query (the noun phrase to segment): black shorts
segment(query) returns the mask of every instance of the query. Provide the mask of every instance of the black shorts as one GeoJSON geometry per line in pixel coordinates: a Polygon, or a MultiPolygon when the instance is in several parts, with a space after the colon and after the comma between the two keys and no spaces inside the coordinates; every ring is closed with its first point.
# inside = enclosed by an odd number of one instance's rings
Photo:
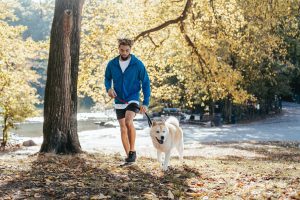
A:
{"type": "Polygon", "coordinates": [[[125,114],[127,110],[132,111],[136,113],[138,113],[140,111],[139,106],[137,103],[131,103],[124,109],[116,109],[116,113],[117,117],[118,120],[124,118],[125,118],[125,114]]]}

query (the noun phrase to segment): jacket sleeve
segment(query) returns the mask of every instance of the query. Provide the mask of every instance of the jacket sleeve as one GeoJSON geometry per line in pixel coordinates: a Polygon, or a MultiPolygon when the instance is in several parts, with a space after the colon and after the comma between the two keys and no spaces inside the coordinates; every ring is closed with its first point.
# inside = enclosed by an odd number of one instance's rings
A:
{"type": "Polygon", "coordinates": [[[145,67],[141,62],[142,67],[140,73],[140,77],[139,77],[141,81],[142,85],[142,89],[144,97],[143,104],[143,105],[148,106],[149,106],[150,100],[150,93],[151,95],[150,86],[150,80],[147,72],[145,67]]]}
{"type": "Polygon", "coordinates": [[[112,86],[112,76],[110,64],[109,62],[108,64],[105,71],[105,78],[104,82],[106,90],[107,93],[108,91],[112,86]]]}

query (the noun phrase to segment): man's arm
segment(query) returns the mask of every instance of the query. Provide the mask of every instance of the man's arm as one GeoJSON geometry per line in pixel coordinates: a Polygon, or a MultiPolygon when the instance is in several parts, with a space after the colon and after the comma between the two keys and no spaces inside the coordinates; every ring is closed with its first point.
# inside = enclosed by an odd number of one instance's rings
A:
{"type": "Polygon", "coordinates": [[[108,64],[106,68],[105,75],[105,80],[104,82],[106,90],[108,94],[111,98],[113,98],[117,96],[113,88],[112,87],[112,73],[111,75],[110,65],[108,64]]]}
{"type": "Polygon", "coordinates": [[[112,85],[112,76],[111,72],[110,65],[108,64],[105,71],[104,82],[106,90],[106,92],[110,91],[108,90],[111,89],[112,85]]]}
{"type": "Polygon", "coordinates": [[[140,73],[140,79],[142,83],[142,89],[144,97],[143,104],[142,102],[143,106],[149,107],[147,106],[149,106],[151,90],[150,89],[150,80],[148,74],[144,65],[143,64],[142,69],[140,73]]]}

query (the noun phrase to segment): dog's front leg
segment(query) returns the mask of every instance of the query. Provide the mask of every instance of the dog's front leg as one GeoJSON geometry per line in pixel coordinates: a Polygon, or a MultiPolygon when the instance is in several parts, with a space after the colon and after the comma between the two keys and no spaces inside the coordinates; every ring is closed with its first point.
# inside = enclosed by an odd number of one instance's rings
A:
{"type": "Polygon", "coordinates": [[[177,150],[179,154],[179,158],[181,162],[183,161],[183,157],[184,145],[182,140],[176,147],[177,150]]]}
{"type": "Polygon", "coordinates": [[[165,152],[165,158],[163,166],[163,170],[166,171],[168,168],[170,157],[170,155],[171,151],[167,151],[169,152],[165,152]]]}
{"type": "Polygon", "coordinates": [[[158,150],[157,151],[157,159],[159,163],[162,163],[162,158],[161,155],[162,157],[162,152],[158,150]]]}

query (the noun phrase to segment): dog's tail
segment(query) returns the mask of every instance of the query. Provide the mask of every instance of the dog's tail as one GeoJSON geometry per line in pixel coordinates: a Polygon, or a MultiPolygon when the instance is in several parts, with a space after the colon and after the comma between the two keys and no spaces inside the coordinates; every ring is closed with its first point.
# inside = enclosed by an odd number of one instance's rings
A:
{"type": "Polygon", "coordinates": [[[172,124],[178,127],[179,127],[179,122],[177,118],[172,116],[170,117],[166,120],[166,123],[172,124]]]}

